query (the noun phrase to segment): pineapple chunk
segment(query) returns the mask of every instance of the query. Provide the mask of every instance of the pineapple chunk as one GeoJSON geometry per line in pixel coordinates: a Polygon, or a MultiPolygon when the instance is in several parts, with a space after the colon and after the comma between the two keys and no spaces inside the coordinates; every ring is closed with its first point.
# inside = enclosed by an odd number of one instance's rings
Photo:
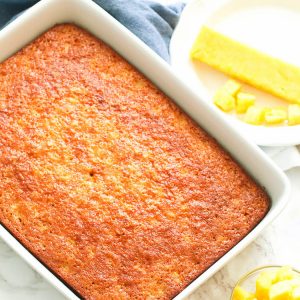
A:
{"type": "Polygon", "coordinates": [[[238,92],[239,92],[241,88],[241,84],[240,84],[236,81],[231,79],[227,81],[222,88],[222,90],[226,91],[228,93],[233,96],[236,96],[238,92]]]}
{"type": "Polygon", "coordinates": [[[228,80],[223,86],[218,89],[214,97],[214,101],[215,105],[219,107],[222,111],[228,112],[234,109],[235,105],[235,98],[234,98],[241,88],[241,85],[237,82],[233,80],[228,80]]]}
{"type": "Polygon", "coordinates": [[[272,277],[265,273],[261,273],[258,277],[256,281],[256,296],[258,300],[263,299],[261,300],[268,299],[269,299],[269,291],[272,285],[272,277]]]}
{"type": "Polygon", "coordinates": [[[240,92],[239,92],[236,97],[236,109],[237,113],[241,113],[239,114],[245,113],[250,106],[254,105],[255,101],[255,96],[251,94],[240,92]]]}
{"type": "Polygon", "coordinates": [[[261,272],[260,276],[268,277],[271,281],[273,283],[271,284],[276,283],[277,277],[277,270],[271,269],[272,270],[268,270],[261,272]]]}
{"type": "Polygon", "coordinates": [[[222,110],[226,112],[228,112],[234,109],[235,105],[235,100],[234,96],[230,94],[225,90],[222,89],[218,90],[214,97],[214,104],[220,108],[222,110]]]}
{"type": "Polygon", "coordinates": [[[296,275],[295,273],[290,266],[284,266],[280,268],[279,268],[276,275],[276,281],[274,282],[279,282],[281,281],[293,279],[296,275]]]}
{"type": "Polygon", "coordinates": [[[300,105],[296,104],[292,104],[288,106],[288,124],[291,125],[295,125],[300,124],[300,105]]]}
{"type": "Polygon", "coordinates": [[[287,119],[287,113],[285,109],[283,108],[270,108],[272,109],[268,109],[265,113],[265,122],[269,124],[276,124],[281,123],[287,119]]]}
{"type": "Polygon", "coordinates": [[[255,125],[260,125],[263,123],[264,119],[265,109],[260,107],[254,106],[250,106],[247,111],[245,115],[244,120],[247,124],[248,123],[255,125]]]}
{"type": "Polygon", "coordinates": [[[234,290],[232,300],[255,300],[255,295],[251,293],[250,293],[239,286],[237,286],[234,290]]]}
{"type": "Polygon", "coordinates": [[[292,293],[292,287],[289,281],[290,280],[286,280],[275,283],[271,286],[269,292],[269,299],[272,300],[289,300],[292,293]]]}
{"type": "Polygon", "coordinates": [[[292,287],[293,288],[300,287],[300,277],[297,276],[299,275],[295,275],[298,277],[292,278],[294,279],[289,280],[292,287]]]}
{"type": "Polygon", "coordinates": [[[295,288],[294,288],[291,296],[291,300],[300,300],[300,286],[299,286],[295,288]]]}

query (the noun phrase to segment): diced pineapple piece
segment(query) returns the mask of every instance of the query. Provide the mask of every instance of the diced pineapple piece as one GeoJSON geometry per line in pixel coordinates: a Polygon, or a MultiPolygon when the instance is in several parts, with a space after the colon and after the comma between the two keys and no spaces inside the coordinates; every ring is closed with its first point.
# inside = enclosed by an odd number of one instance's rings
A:
{"type": "Polygon", "coordinates": [[[291,296],[291,300],[300,300],[300,286],[299,286],[295,288],[294,288],[291,296]]]}
{"type": "Polygon", "coordinates": [[[294,279],[289,280],[292,287],[293,288],[300,287],[300,277],[297,276],[299,275],[294,275],[297,277],[292,278],[294,279]]]}
{"type": "Polygon", "coordinates": [[[268,299],[269,295],[269,291],[272,285],[272,278],[269,276],[263,273],[261,273],[258,277],[256,281],[256,290],[255,294],[257,298],[257,299],[262,300],[268,299]]]}
{"type": "Polygon", "coordinates": [[[222,110],[226,112],[228,112],[234,109],[235,105],[235,100],[234,96],[229,93],[225,90],[221,88],[221,89],[218,90],[214,97],[214,104],[220,108],[222,110]]]}
{"type": "Polygon", "coordinates": [[[270,278],[271,282],[274,283],[276,282],[277,276],[277,270],[275,269],[272,269],[268,270],[261,272],[260,276],[262,276],[270,278]]]}
{"type": "Polygon", "coordinates": [[[287,113],[285,109],[283,108],[271,108],[266,111],[264,116],[265,118],[265,122],[269,124],[276,124],[281,123],[287,119],[287,113]]]}
{"type": "Polygon", "coordinates": [[[233,96],[236,96],[238,92],[239,92],[241,88],[241,84],[240,84],[236,81],[231,79],[227,81],[221,88],[228,93],[233,96]]]}
{"type": "Polygon", "coordinates": [[[276,283],[271,286],[269,292],[269,300],[289,300],[292,293],[292,287],[289,282],[289,280],[285,280],[276,283]]]}
{"type": "Polygon", "coordinates": [[[276,277],[276,281],[274,282],[281,282],[279,281],[289,280],[294,278],[296,274],[295,273],[290,266],[284,266],[280,268],[277,271],[276,277]]]}
{"type": "Polygon", "coordinates": [[[218,89],[214,97],[214,101],[215,105],[219,107],[222,111],[228,112],[234,109],[235,105],[235,96],[239,91],[241,89],[241,85],[237,82],[233,80],[228,80],[223,86],[218,89]]]}
{"type": "Polygon", "coordinates": [[[300,124],[300,105],[298,104],[292,104],[288,106],[288,124],[291,125],[295,125],[300,124]]]}
{"type": "Polygon", "coordinates": [[[237,286],[234,290],[233,294],[233,298],[231,299],[236,300],[255,300],[255,295],[251,293],[250,293],[239,286],[237,286]]]}
{"type": "Polygon", "coordinates": [[[260,125],[263,123],[264,119],[265,109],[260,107],[254,106],[250,106],[247,111],[245,115],[244,120],[247,124],[248,123],[255,125],[260,125]]]}
{"type": "Polygon", "coordinates": [[[247,93],[239,92],[236,97],[236,109],[237,113],[241,113],[239,114],[245,113],[250,106],[254,105],[256,97],[254,95],[247,93]]]}

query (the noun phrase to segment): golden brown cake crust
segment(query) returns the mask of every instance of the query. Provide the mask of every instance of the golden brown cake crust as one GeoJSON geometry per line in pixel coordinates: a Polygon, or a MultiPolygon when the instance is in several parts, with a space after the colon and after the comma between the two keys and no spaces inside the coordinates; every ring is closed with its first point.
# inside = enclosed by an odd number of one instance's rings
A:
{"type": "Polygon", "coordinates": [[[0,65],[0,220],[28,249],[86,299],[171,299],[247,234],[266,214],[269,204],[268,196],[213,139],[200,129],[159,90],[105,44],[76,26],[67,24],[56,26],[0,65]]]}

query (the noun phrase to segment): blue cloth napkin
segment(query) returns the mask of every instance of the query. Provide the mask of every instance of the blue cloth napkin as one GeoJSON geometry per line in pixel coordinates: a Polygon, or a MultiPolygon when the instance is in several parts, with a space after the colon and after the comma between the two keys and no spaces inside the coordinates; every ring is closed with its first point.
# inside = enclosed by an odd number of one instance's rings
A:
{"type": "MultiPolygon", "coordinates": [[[[95,2],[125,26],[143,41],[158,54],[164,59],[169,62],[169,43],[174,29],[179,19],[181,13],[184,7],[184,3],[179,3],[166,6],[160,4],[153,1],[143,0],[92,0],[95,2]]],[[[18,14],[39,1],[35,0],[0,0],[0,29],[18,14]]]]}

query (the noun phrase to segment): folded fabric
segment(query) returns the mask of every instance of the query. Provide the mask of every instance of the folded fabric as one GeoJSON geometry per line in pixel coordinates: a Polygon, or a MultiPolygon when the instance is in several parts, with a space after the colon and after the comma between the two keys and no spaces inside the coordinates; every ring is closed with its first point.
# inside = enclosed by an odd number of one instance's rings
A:
{"type": "MultiPolygon", "coordinates": [[[[93,0],[100,6],[136,35],[165,60],[169,62],[169,43],[174,29],[179,19],[181,13],[184,7],[184,3],[179,3],[167,6],[165,6],[153,1],[141,0],[109,0],[93,0]]],[[[0,28],[4,26],[10,20],[20,12],[38,2],[37,0],[0,0],[0,28]]]]}
{"type": "Polygon", "coordinates": [[[2,28],[7,23],[16,15],[22,11],[26,9],[31,6],[37,2],[39,2],[36,0],[0,0],[0,28],[2,28]]]}

